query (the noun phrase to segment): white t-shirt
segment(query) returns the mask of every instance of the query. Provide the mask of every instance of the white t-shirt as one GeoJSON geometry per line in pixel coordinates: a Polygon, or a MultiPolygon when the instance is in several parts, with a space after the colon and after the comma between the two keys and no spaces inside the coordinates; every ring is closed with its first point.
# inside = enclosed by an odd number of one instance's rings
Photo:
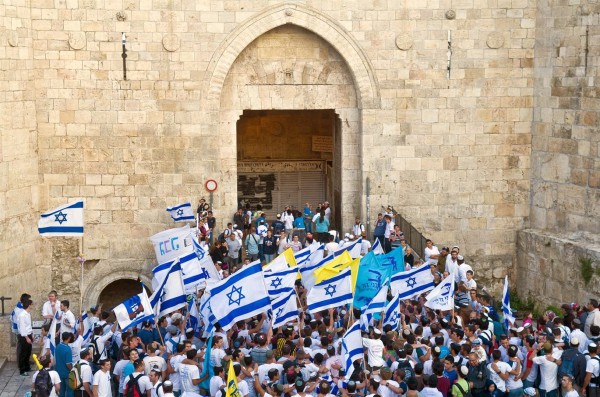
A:
{"type": "MultiPolygon", "coordinates": [[[[54,370],[50,370],[49,373],[50,378],[53,385],[56,386],[56,385],[61,383],[60,377],[58,373],[54,370]]],[[[52,387],[50,395],[49,397],[56,397],[58,396],[56,392],[56,387],[52,387]]],[[[40,371],[36,371],[33,375],[32,379],[32,383],[35,384],[35,382],[36,378],[40,371]]],[[[65,387],[68,385],[60,385],[65,387]]]]}
{"type": "Polygon", "coordinates": [[[280,375],[282,374],[283,370],[283,366],[282,364],[274,363],[266,363],[268,364],[263,364],[258,367],[259,382],[261,383],[266,382],[270,379],[268,379],[268,374],[269,370],[274,368],[278,370],[280,375]]]}
{"type": "Polygon", "coordinates": [[[217,348],[211,350],[210,362],[213,367],[218,366],[222,366],[222,361],[226,354],[224,350],[219,348],[217,348]]]}
{"type": "Polygon", "coordinates": [[[336,251],[340,248],[339,244],[334,241],[332,242],[330,242],[325,245],[325,250],[330,254],[336,251]]]}
{"type": "MultiPolygon", "coordinates": [[[[514,390],[523,387],[523,383],[521,379],[512,374],[510,374],[508,379],[506,381],[506,387],[510,390],[514,390]]],[[[508,363],[511,368],[510,370],[516,370],[518,364],[515,362],[510,362],[508,363]]],[[[523,368],[521,365],[521,369],[523,368]]]]}
{"type": "Polygon", "coordinates": [[[242,397],[243,396],[244,397],[249,395],[249,387],[246,381],[244,380],[239,380],[238,383],[238,389],[242,397]]]}
{"type": "Polygon", "coordinates": [[[69,310],[67,310],[67,311],[63,313],[61,321],[61,333],[65,332],[69,332],[74,333],[76,321],[74,314],[69,310]]]}
{"type": "Polygon", "coordinates": [[[184,364],[179,364],[178,372],[180,377],[181,385],[181,390],[184,392],[188,392],[199,393],[199,385],[194,385],[192,380],[200,378],[200,373],[198,367],[194,365],[184,364]]]}
{"type": "Polygon", "coordinates": [[[371,248],[372,246],[371,242],[365,238],[362,240],[361,247],[361,256],[363,256],[367,254],[371,248]]]}
{"type": "Polygon", "coordinates": [[[98,397],[112,397],[111,384],[111,379],[110,372],[104,372],[101,370],[99,370],[94,374],[92,386],[98,386],[98,397]]]}
{"type": "Polygon", "coordinates": [[[141,393],[145,393],[148,390],[152,390],[153,386],[148,376],[146,376],[139,372],[134,372],[128,376],[126,380],[125,385],[129,382],[130,378],[135,378],[139,376],[140,375],[142,375],[137,381],[139,388],[141,393]]]}
{"type": "Polygon", "coordinates": [[[180,364],[186,357],[182,355],[176,355],[171,357],[170,362],[171,366],[174,370],[175,372],[170,374],[169,379],[173,384],[173,391],[180,391],[181,389],[181,378],[180,378],[178,369],[180,364]]]}
{"type": "Polygon", "coordinates": [[[367,347],[368,351],[368,364],[372,367],[380,367],[385,366],[385,362],[383,356],[384,347],[383,343],[380,339],[376,339],[362,338],[364,348],[367,347]]]}
{"type": "MultiPolygon", "coordinates": [[[[425,261],[431,264],[437,264],[439,259],[435,259],[431,258],[431,255],[439,255],[440,253],[437,247],[434,244],[431,249],[427,247],[426,247],[424,251],[425,255],[425,261]]],[[[448,266],[447,263],[446,266],[448,266]]]]}
{"type": "MultiPolygon", "coordinates": [[[[82,383],[89,383],[90,388],[92,387],[93,383],[93,376],[92,369],[90,365],[87,361],[83,360],[80,360],[81,366],[80,365],[81,371],[81,377],[82,383]]],[[[81,390],[85,390],[83,386],[78,389],[81,390]]]]}
{"type": "MultiPolygon", "coordinates": [[[[48,316],[54,316],[55,313],[54,313],[52,309],[52,305],[50,301],[46,301],[43,306],[42,309],[42,315],[43,317],[48,316]]],[[[61,301],[57,300],[55,302],[55,306],[54,306],[57,311],[60,311],[60,302],[61,301]]]]}
{"type": "Polygon", "coordinates": [[[223,379],[219,376],[215,375],[210,380],[210,394],[211,396],[215,396],[218,391],[225,383],[223,379]]]}
{"type": "Polygon", "coordinates": [[[82,345],[84,341],[82,336],[78,335],[74,342],[68,344],[71,349],[72,355],[72,363],[76,363],[80,361],[80,354],[82,347],[82,345]]]}
{"type": "Polygon", "coordinates": [[[164,358],[160,356],[146,356],[143,360],[145,364],[145,375],[149,375],[151,370],[156,370],[160,372],[165,371],[166,371],[167,367],[167,366],[166,362],[164,358]]]}
{"type": "MultiPolygon", "coordinates": [[[[501,378],[499,374],[495,372],[492,368],[492,363],[488,364],[489,376],[490,380],[495,383],[497,388],[502,392],[506,392],[506,382],[501,378]]],[[[505,362],[499,361],[496,364],[499,371],[503,374],[511,371],[511,366],[505,362]]]]}
{"type": "Polygon", "coordinates": [[[284,224],[284,228],[287,229],[293,229],[293,225],[294,219],[293,215],[285,213],[286,214],[282,216],[282,221],[284,224]]]}
{"type": "MultiPolygon", "coordinates": [[[[378,389],[378,394],[382,397],[396,397],[399,395],[395,393],[387,386],[380,385],[378,389]]],[[[391,380],[387,380],[386,383],[399,388],[399,384],[395,381],[391,380]]]]}
{"type": "Polygon", "coordinates": [[[119,393],[123,393],[123,391],[125,379],[123,375],[123,371],[125,367],[130,361],[125,359],[122,359],[116,363],[113,370],[113,374],[116,376],[119,376],[119,393]]]}
{"type": "Polygon", "coordinates": [[[540,366],[541,382],[539,387],[547,392],[558,389],[557,375],[558,369],[558,365],[555,363],[547,360],[546,356],[541,356],[539,357],[535,357],[531,360],[540,366]]]}
{"type": "MultiPolygon", "coordinates": [[[[593,358],[591,357],[587,360],[586,367],[586,373],[591,373],[592,375],[592,379],[598,376],[600,372],[600,363],[599,363],[597,358],[593,358]]],[[[600,386],[600,385],[596,385],[596,386],[600,386]]]]}

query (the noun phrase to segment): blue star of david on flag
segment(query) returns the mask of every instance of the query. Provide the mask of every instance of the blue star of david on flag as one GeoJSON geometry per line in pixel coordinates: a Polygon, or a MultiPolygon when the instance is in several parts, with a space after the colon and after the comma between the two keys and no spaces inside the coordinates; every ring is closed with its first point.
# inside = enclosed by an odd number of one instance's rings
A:
{"type": "Polygon", "coordinates": [[[206,269],[207,268],[202,267],[202,274],[201,272],[202,277],[206,278],[204,279],[208,279],[210,278],[210,274],[209,273],[206,269]]]}
{"type": "Polygon", "coordinates": [[[181,208],[177,210],[177,215],[179,215],[179,216],[183,215],[184,212],[183,209],[181,209],[181,208]]]}
{"type": "Polygon", "coordinates": [[[410,277],[410,278],[406,280],[407,286],[411,288],[415,286],[416,284],[416,278],[414,277],[410,277]]]}
{"type": "Polygon", "coordinates": [[[229,300],[228,304],[231,305],[234,303],[238,305],[238,306],[241,305],[241,300],[245,298],[245,295],[243,295],[242,290],[243,287],[239,287],[239,288],[234,285],[233,284],[232,289],[229,293],[226,294],[229,300]],[[234,294],[237,294],[237,298],[234,298],[234,294]]]}
{"type": "Polygon", "coordinates": [[[325,289],[325,295],[329,295],[329,296],[333,297],[334,293],[335,294],[337,286],[335,285],[331,285],[330,283],[325,289]]]}
{"type": "Polygon", "coordinates": [[[279,308],[276,314],[276,316],[277,318],[281,317],[282,313],[283,313],[284,309],[282,306],[281,308],[279,308]]]}
{"type": "Polygon", "coordinates": [[[275,277],[271,282],[270,286],[274,288],[281,286],[283,279],[280,277],[275,277]]]}
{"type": "Polygon", "coordinates": [[[59,213],[54,214],[55,216],[55,221],[62,225],[63,222],[67,222],[67,214],[66,214],[61,211],[57,212],[59,213]]]}

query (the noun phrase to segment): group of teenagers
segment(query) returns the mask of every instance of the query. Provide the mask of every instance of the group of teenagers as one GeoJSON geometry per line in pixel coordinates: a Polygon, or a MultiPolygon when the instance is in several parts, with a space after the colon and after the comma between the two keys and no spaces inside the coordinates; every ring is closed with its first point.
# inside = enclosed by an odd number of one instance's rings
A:
{"type": "MultiPolygon", "coordinates": [[[[109,322],[110,313],[94,306],[88,314],[92,336],[85,340],[83,321],[78,322],[70,310],[68,301],[59,302],[53,290],[41,312],[47,319],[60,318],[55,349],[47,336],[49,324],[44,325],[39,365],[43,368],[32,374],[32,390],[37,396],[154,397],[226,397],[227,383],[233,377],[237,379],[236,397],[502,397],[535,396],[598,397],[600,389],[600,315],[597,301],[592,299],[583,307],[568,303],[562,306],[563,313],[547,312],[534,323],[529,313],[518,328],[505,326],[486,293],[474,294],[460,311],[440,312],[426,308],[424,295],[401,302],[401,321],[396,330],[376,319],[361,333],[365,357],[354,362],[349,372],[342,354],[342,336],[360,313],[351,307],[342,307],[318,313],[300,312],[298,320],[273,330],[267,313],[238,322],[226,332],[217,325],[210,335],[189,327],[189,314],[181,310],[126,331],[120,331],[116,323],[109,322]]],[[[17,320],[20,353],[33,343],[24,326],[33,306],[30,295],[23,294],[17,320]]],[[[298,280],[296,289],[302,307],[306,307],[306,291],[298,280]]],[[[20,361],[19,366],[28,377],[29,362],[20,361]]]]}

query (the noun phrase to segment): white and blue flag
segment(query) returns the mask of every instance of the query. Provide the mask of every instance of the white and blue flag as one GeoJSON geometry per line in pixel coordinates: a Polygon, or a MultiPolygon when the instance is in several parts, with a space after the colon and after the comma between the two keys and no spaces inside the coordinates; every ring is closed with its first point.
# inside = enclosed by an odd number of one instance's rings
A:
{"type": "Polygon", "coordinates": [[[382,245],[379,239],[376,238],[373,244],[371,251],[373,251],[375,255],[381,255],[385,253],[383,249],[382,245]]]}
{"type": "Polygon", "coordinates": [[[295,292],[293,289],[282,294],[271,302],[272,307],[273,323],[272,327],[275,329],[282,326],[288,322],[298,318],[298,310],[295,292]]]}
{"type": "Polygon", "coordinates": [[[356,241],[352,242],[347,242],[338,250],[333,253],[334,256],[338,256],[342,254],[343,254],[344,251],[348,251],[348,252],[353,260],[354,259],[361,257],[362,239],[363,238],[358,238],[356,241]]]}
{"type": "Polygon", "coordinates": [[[400,306],[399,308],[400,300],[399,295],[395,295],[393,299],[386,305],[385,310],[384,322],[383,324],[384,326],[389,325],[392,327],[392,330],[398,330],[400,325],[400,306]]]}
{"type": "Polygon", "coordinates": [[[363,347],[359,321],[357,321],[351,326],[350,326],[342,338],[342,350],[341,352],[346,379],[350,379],[354,370],[353,363],[357,360],[363,358],[363,347]]]}
{"type": "Polygon", "coordinates": [[[195,251],[180,257],[179,260],[182,271],[184,286],[184,290],[188,295],[196,292],[198,288],[206,286],[206,281],[210,276],[206,270],[202,267],[195,251]]]}
{"type": "Polygon", "coordinates": [[[504,320],[506,328],[508,328],[510,324],[514,324],[515,320],[512,310],[510,306],[510,302],[508,282],[508,276],[505,276],[505,281],[503,289],[502,308],[504,320]]]}
{"type": "Polygon", "coordinates": [[[206,281],[209,282],[209,280],[219,281],[221,278],[208,251],[203,248],[202,247],[193,236],[190,236],[193,243],[194,249],[195,252],[206,276],[206,281]]]}
{"type": "Polygon", "coordinates": [[[50,328],[47,337],[49,339],[50,343],[50,352],[54,362],[56,347],[56,338],[55,338],[57,330],[57,325],[59,322],[60,311],[57,310],[52,320],[50,328]]]}
{"type": "Polygon", "coordinates": [[[164,278],[149,300],[154,312],[157,317],[170,313],[182,307],[186,306],[187,302],[187,298],[184,289],[182,272],[179,260],[175,260],[171,265],[164,278]]]}
{"type": "Polygon", "coordinates": [[[11,331],[16,334],[18,334],[18,316],[23,309],[24,311],[22,303],[19,301],[11,313],[10,317],[11,327],[11,331]]]}
{"type": "Polygon", "coordinates": [[[454,274],[451,274],[447,277],[427,295],[425,305],[426,306],[434,310],[448,311],[454,309],[454,274]]]}
{"type": "Polygon", "coordinates": [[[311,314],[324,310],[341,306],[349,303],[353,300],[351,280],[351,268],[346,268],[337,275],[313,286],[309,291],[307,298],[308,308],[311,314]]]}
{"type": "Polygon", "coordinates": [[[257,261],[245,266],[240,270],[229,277],[212,286],[210,290],[210,307],[216,319],[225,331],[229,330],[237,321],[249,318],[255,315],[268,311],[271,307],[270,299],[265,286],[261,263],[258,259],[257,261]]]}
{"type": "Polygon", "coordinates": [[[298,267],[294,267],[284,270],[269,272],[265,272],[263,273],[265,285],[268,293],[272,300],[277,298],[283,293],[287,293],[290,289],[293,292],[298,273],[298,267]]]}
{"type": "Polygon", "coordinates": [[[145,289],[142,283],[142,292],[126,300],[120,304],[114,307],[113,311],[121,329],[124,331],[131,327],[134,327],[143,322],[151,320],[154,318],[154,312],[153,310],[145,289]]]}
{"type": "Polygon", "coordinates": [[[383,284],[383,285],[379,292],[372,298],[368,305],[364,306],[361,310],[360,322],[361,330],[367,332],[372,319],[376,316],[383,312],[386,306],[387,300],[387,293],[389,289],[387,279],[383,284]]]}
{"type": "Polygon", "coordinates": [[[210,307],[210,296],[208,293],[204,293],[200,299],[200,316],[203,325],[204,331],[203,335],[205,336],[211,333],[214,327],[214,325],[217,321],[210,307]]]}
{"type": "Polygon", "coordinates": [[[424,265],[417,268],[411,269],[410,271],[394,274],[391,278],[390,286],[392,291],[392,296],[399,295],[400,300],[412,299],[412,298],[435,288],[434,279],[430,266],[424,265]]]}
{"type": "Polygon", "coordinates": [[[82,198],[76,202],[64,205],[41,214],[38,224],[38,230],[40,235],[49,237],[56,236],[82,236],[84,232],[84,204],[82,198]]]}
{"type": "Polygon", "coordinates": [[[195,220],[194,212],[192,208],[191,203],[187,202],[182,204],[167,208],[166,210],[170,215],[174,222],[189,222],[195,220]]]}
{"type": "Polygon", "coordinates": [[[196,333],[201,326],[201,318],[196,299],[196,295],[192,295],[192,297],[189,302],[188,307],[189,318],[188,320],[190,326],[196,333]]]}
{"type": "Polygon", "coordinates": [[[84,312],[81,318],[81,320],[77,320],[75,329],[78,330],[80,326],[80,324],[83,324],[83,332],[82,336],[83,340],[83,345],[88,345],[91,337],[92,335],[92,325],[87,312],[84,312]]]}

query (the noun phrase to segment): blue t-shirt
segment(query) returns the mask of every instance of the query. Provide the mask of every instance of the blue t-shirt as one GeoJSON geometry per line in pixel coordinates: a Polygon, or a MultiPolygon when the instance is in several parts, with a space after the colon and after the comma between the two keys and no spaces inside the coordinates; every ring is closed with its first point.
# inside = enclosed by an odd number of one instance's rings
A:
{"type": "Polygon", "coordinates": [[[127,377],[134,372],[135,369],[133,363],[130,362],[126,364],[123,370],[123,378],[125,378],[127,377]]]}
{"type": "Polygon", "coordinates": [[[320,217],[316,220],[315,225],[315,231],[318,233],[325,233],[329,231],[329,221],[326,219],[328,218],[323,218],[322,223],[320,217]]]}
{"type": "Polygon", "coordinates": [[[304,229],[305,228],[304,221],[301,217],[299,217],[295,219],[293,223],[294,228],[304,229]]]}
{"type": "Polygon", "coordinates": [[[70,371],[66,364],[72,364],[72,352],[70,347],[67,344],[61,343],[57,346],[55,353],[55,368],[61,379],[68,378],[70,371]]]}
{"type": "Polygon", "coordinates": [[[384,236],[385,234],[386,227],[386,223],[384,219],[381,220],[376,222],[376,224],[374,230],[374,236],[384,236]]]}

